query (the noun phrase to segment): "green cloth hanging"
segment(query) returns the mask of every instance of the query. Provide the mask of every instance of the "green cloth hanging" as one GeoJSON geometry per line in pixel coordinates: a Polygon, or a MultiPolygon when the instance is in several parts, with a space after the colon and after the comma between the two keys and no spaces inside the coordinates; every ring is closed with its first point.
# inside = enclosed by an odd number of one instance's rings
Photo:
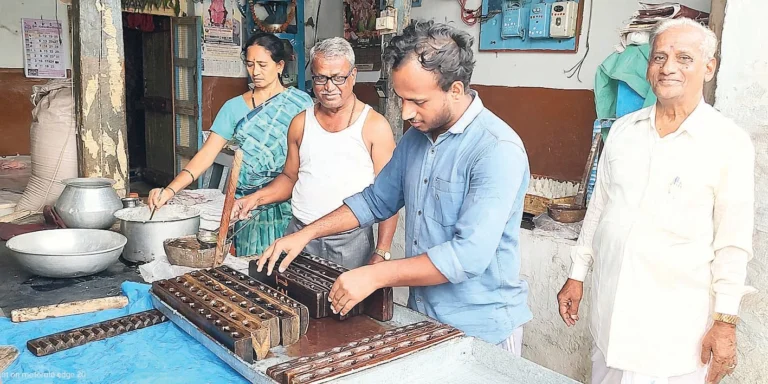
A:
{"type": "Polygon", "coordinates": [[[616,108],[618,92],[618,82],[623,81],[644,99],[643,109],[656,103],[656,98],[646,78],[646,74],[649,57],[649,44],[629,45],[622,53],[614,52],[597,68],[594,87],[597,119],[616,118],[616,108]]]}

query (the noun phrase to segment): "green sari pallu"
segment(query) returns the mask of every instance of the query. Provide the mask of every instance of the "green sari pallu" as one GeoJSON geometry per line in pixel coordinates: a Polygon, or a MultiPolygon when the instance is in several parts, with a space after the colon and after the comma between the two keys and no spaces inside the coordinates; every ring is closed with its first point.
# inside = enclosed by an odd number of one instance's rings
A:
{"type": "MultiPolygon", "coordinates": [[[[291,120],[298,114],[313,104],[311,97],[301,90],[291,87],[267,100],[249,112],[247,116],[237,123],[233,136],[243,153],[243,160],[238,180],[238,185],[235,195],[236,199],[248,195],[267,185],[283,171],[287,153],[287,133],[291,120]]],[[[237,222],[234,229],[238,230],[244,225],[248,226],[237,233],[234,240],[237,256],[259,255],[277,239],[283,236],[285,230],[292,217],[290,202],[288,201],[270,207],[258,213],[256,218],[245,224],[237,222]]]]}

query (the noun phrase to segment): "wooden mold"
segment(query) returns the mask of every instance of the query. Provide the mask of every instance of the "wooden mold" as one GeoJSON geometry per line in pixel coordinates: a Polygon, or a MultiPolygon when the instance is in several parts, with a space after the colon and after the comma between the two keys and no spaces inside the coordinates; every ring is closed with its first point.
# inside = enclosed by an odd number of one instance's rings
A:
{"type": "Polygon", "coordinates": [[[196,271],[172,279],[156,281],[152,285],[152,290],[159,299],[177,311],[201,331],[220,343],[246,362],[264,359],[271,348],[280,345],[286,346],[297,342],[308,329],[308,311],[306,307],[272,289],[260,288],[256,281],[236,272],[228,267],[196,271]]]}
{"type": "Polygon", "coordinates": [[[353,341],[309,356],[305,356],[267,368],[267,375],[281,384],[312,383],[337,378],[346,374],[353,370],[375,366],[463,335],[461,331],[447,325],[429,322],[420,322],[353,341]]]}
{"type": "MultiPolygon", "coordinates": [[[[308,308],[310,317],[318,319],[330,316],[340,320],[363,313],[379,321],[388,321],[392,319],[393,313],[393,288],[385,288],[377,290],[345,315],[333,314],[328,297],[334,282],[342,274],[348,270],[344,267],[332,262],[310,254],[302,253],[292,262],[284,272],[279,272],[275,269],[272,276],[267,276],[265,267],[261,272],[256,271],[257,261],[251,261],[249,265],[249,274],[254,278],[296,299],[308,308]]],[[[286,255],[281,255],[275,265],[279,265],[284,259],[286,255]]]]}

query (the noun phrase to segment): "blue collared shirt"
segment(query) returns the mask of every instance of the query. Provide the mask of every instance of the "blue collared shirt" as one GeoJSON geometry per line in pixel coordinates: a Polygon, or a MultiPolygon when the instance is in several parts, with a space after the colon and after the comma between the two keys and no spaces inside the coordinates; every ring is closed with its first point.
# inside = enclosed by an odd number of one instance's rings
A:
{"type": "Polygon", "coordinates": [[[366,226],[389,218],[405,205],[406,213],[406,258],[426,253],[434,265],[450,281],[441,285],[410,288],[409,307],[490,343],[497,344],[509,337],[514,329],[531,320],[532,314],[527,304],[528,284],[519,277],[521,264],[519,234],[525,196],[530,176],[527,156],[521,139],[507,124],[484,107],[478,95],[473,93],[474,99],[468,109],[452,127],[433,141],[430,135],[411,128],[400,140],[389,163],[382,170],[371,186],[345,200],[361,225],[366,226]]]}

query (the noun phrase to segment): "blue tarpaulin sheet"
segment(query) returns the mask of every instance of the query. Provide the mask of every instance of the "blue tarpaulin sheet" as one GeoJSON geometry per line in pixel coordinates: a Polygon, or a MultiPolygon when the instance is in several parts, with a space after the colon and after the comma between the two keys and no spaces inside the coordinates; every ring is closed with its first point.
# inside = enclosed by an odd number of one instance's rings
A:
{"type": "Polygon", "coordinates": [[[150,309],[152,305],[149,293],[149,285],[130,282],[124,282],[121,287],[130,302],[125,308],[101,311],[93,313],[18,323],[13,323],[7,318],[0,318],[0,345],[13,345],[20,351],[20,355],[13,364],[0,374],[0,382],[5,384],[22,383],[65,383],[69,382],[88,383],[246,383],[245,379],[190,336],[170,322],[160,324],[52,354],[44,357],[35,357],[26,347],[26,342],[31,339],[150,309]]]}

